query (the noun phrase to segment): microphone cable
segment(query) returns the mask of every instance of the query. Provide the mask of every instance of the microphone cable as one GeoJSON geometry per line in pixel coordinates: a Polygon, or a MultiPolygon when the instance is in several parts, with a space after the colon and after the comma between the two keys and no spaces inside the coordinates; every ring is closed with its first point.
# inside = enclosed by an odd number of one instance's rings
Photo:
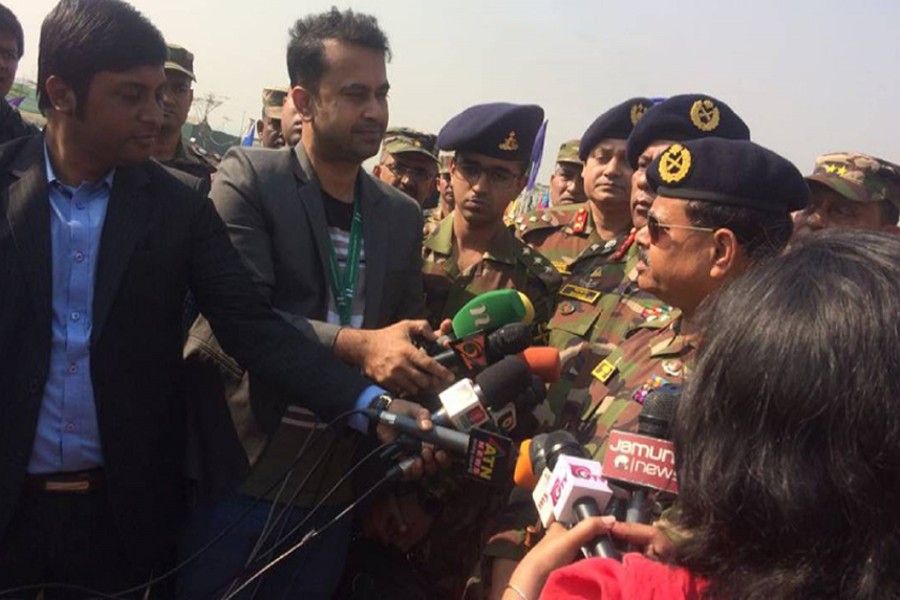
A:
{"type": "Polygon", "coordinates": [[[307,451],[311,445],[313,438],[317,441],[327,430],[331,429],[341,421],[355,414],[363,413],[365,409],[353,409],[340,414],[327,424],[322,430],[313,432],[307,439],[290,466],[280,475],[273,482],[244,512],[202,547],[191,555],[161,575],[152,578],[145,583],[117,592],[108,593],[73,584],[46,582],[21,586],[0,590],[0,598],[14,594],[47,588],[83,592],[95,598],[101,598],[105,600],[130,600],[127,595],[147,589],[173,576],[206,552],[239,525],[247,516],[262,500],[266,496],[290,474],[307,451]]]}

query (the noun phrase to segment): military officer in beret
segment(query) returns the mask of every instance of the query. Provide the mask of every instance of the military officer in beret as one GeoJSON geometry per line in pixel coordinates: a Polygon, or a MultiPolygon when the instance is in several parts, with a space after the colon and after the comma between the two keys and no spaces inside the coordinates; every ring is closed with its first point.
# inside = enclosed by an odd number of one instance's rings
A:
{"type": "Polygon", "coordinates": [[[421,206],[436,193],[436,182],[438,171],[438,159],[435,147],[436,135],[405,127],[389,128],[385,133],[379,163],[373,167],[373,176],[412,197],[421,206]]]}
{"type": "Polygon", "coordinates": [[[572,139],[563,143],[558,152],[554,171],[550,178],[549,189],[551,207],[569,204],[578,204],[586,201],[582,171],[584,164],[580,158],[578,149],[581,139],[572,139]]]}
{"type": "Polygon", "coordinates": [[[439,133],[437,143],[440,148],[454,153],[450,166],[450,183],[455,201],[455,210],[443,220],[423,245],[426,304],[429,322],[436,328],[444,318],[450,318],[470,299],[483,292],[503,288],[514,288],[526,294],[533,302],[536,310],[535,322],[546,322],[552,311],[554,298],[562,279],[547,259],[514,237],[503,223],[504,210],[526,185],[526,171],[535,137],[543,119],[543,111],[539,106],[493,103],[474,106],[453,117],[439,133]]]}
{"type": "Polygon", "coordinates": [[[818,230],[834,227],[897,231],[898,218],[900,214],[900,166],[876,157],[859,153],[840,152],[821,155],[817,159],[813,174],[805,177],[812,193],[807,209],[795,213],[795,236],[800,237],[818,230]]]}
{"type": "Polygon", "coordinates": [[[206,181],[208,187],[211,182],[211,175],[216,172],[218,160],[215,156],[192,142],[185,144],[182,138],[182,128],[185,123],[193,101],[192,83],[197,80],[193,72],[194,54],[180,46],[168,44],[168,59],[165,64],[166,84],[163,97],[163,120],[155,142],[153,157],[166,166],[182,171],[206,181]]]}
{"type": "Polygon", "coordinates": [[[638,247],[634,242],[637,230],[646,224],[646,214],[655,196],[647,181],[646,167],[653,158],[672,143],[706,137],[722,137],[732,139],[749,139],[749,128],[727,104],[708,95],[688,94],[674,96],[651,107],[634,127],[626,143],[626,157],[633,170],[630,198],[631,215],[634,226],[623,244],[611,255],[599,255],[579,260],[565,284],[585,291],[581,298],[571,296],[561,298],[550,324],[552,345],[562,348],[582,340],[619,344],[637,327],[643,323],[666,318],[673,309],[651,294],[641,290],[637,284],[638,247]]]}
{"type": "Polygon", "coordinates": [[[282,129],[282,114],[283,106],[288,95],[288,89],[283,87],[267,87],[262,90],[262,114],[256,125],[257,135],[260,141],[260,145],[266,148],[277,148],[284,147],[286,143],[282,129]]]}
{"type": "Polygon", "coordinates": [[[603,113],[586,130],[579,143],[579,159],[585,163],[582,172],[587,203],[557,207],[541,212],[534,212],[514,218],[514,225],[518,237],[547,256],[562,275],[569,275],[572,264],[587,255],[598,253],[611,254],[625,238],[631,226],[629,207],[629,196],[632,170],[625,160],[625,142],[634,125],[651,105],[650,99],[633,98],[603,113]]]}
{"type": "MultiPolygon", "coordinates": [[[[638,281],[641,288],[680,310],[680,317],[648,324],[612,351],[605,345],[593,345],[594,353],[586,353],[578,376],[580,392],[571,394],[555,427],[571,430],[596,459],[602,460],[610,429],[637,430],[640,409],[649,391],[666,384],[683,385],[690,372],[700,340],[695,334],[693,321],[704,299],[760,262],[780,254],[790,239],[792,228],[790,213],[807,206],[808,188],[796,167],[779,155],[749,141],[710,137],[671,145],[662,151],[646,168],[648,181],[656,197],[636,238],[639,246],[638,281]]],[[[494,574],[509,573],[510,562],[495,564],[494,574]]],[[[506,582],[495,575],[493,589],[502,589],[506,582]]]]}

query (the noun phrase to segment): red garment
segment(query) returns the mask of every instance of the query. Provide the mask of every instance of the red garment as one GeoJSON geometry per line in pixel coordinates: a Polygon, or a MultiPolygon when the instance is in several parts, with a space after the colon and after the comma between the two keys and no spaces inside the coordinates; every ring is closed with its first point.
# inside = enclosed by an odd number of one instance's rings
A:
{"type": "Polygon", "coordinates": [[[560,598],[594,600],[699,600],[707,585],[706,581],[695,576],[683,568],[669,566],[649,559],[638,553],[629,553],[624,556],[621,563],[615,560],[596,558],[583,560],[553,572],[550,576],[540,596],[542,600],[555,600],[560,598]]]}

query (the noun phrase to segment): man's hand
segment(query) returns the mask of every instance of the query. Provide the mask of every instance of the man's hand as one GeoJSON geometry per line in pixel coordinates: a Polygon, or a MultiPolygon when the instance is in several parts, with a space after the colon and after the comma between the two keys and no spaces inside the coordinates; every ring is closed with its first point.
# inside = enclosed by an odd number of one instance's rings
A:
{"type": "Polygon", "coordinates": [[[335,342],[335,354],[344,361],[362,368],[365,375],[389,391],[413,396],[423,391],[438,391],[453,380],[453,374],[411,343],[415,337],[431,341],[437,340],[435,335],[425,320],[405,320],[379,330],[361,330],[346,328],[340,330],[335,342]]]}
{"type": "MultiPolygon", "coordinates": [[[[423,445],[419,458],[407,473],[407,479],[419,479],[426,473],[433,474],[440,468],[448,466],[450,462],[449,456],[443,451],[435,452],[429,445],[423,445]]],[[[418,404],[401,399],[392,399],[387,411],[393,413],[415,419],[418,423],[420,430],[429,431],[433,426],[428,410],[418,404]]],[[[389,443],[396,441],[397,432],[387,424],[379,423],[375,429],[380,442],[389,443]]]]}

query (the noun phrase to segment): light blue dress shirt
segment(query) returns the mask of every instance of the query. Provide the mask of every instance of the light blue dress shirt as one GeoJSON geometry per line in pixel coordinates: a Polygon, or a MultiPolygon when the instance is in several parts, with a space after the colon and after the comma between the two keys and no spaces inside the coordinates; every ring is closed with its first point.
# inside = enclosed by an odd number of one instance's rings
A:
{"type": "Polygon", "coordinates": [[[90,371],[90,339],[93,322],[92,310],[100,240],[111,192],[114,170],[97,183],[83,183],[75,189],[57,180],[45,145],[44,153],[49,193],[52,260],[52,336],[49,373],[45,384],[33,448],[28,467],[28,473],[41,474],[76,471],[101,467],[103,463],[98,424],[90,371]]]}

